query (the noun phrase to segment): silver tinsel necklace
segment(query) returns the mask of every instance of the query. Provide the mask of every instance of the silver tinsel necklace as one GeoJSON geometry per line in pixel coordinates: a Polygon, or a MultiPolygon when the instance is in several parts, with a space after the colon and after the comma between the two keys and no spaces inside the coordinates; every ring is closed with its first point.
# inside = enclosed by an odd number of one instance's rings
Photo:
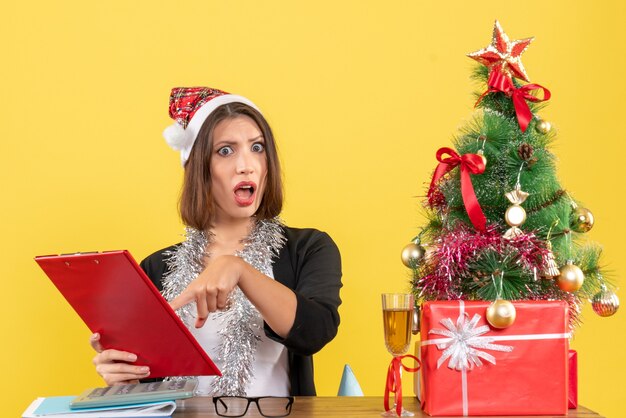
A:
{"type": "MultiPolygon", "coordinates": [[[[247,387],[253,377],[253,364],[257,346],[263,330],[253,324],[260,322],[253,320],[261,315],[237,286],[229,296],[227,309],[213,313],[223,325],[218,333],[221,341],[218,348],[219,360],[223,362],[222,376],[215,379],[212,385],[212,395],[245,396],[247,387]]],[[[213,234],[186,227],[186,240],[174,250],[165,254],[168,271],[163,278],[163,295],[169,302],[180,294],[204,269],[204,259],[211,256],[205,251],[214,238],[213,234]]],[[[277,218],[267,220],[257,220],[250,234],[244,241],[244,248],[235,254],[263,274],[271,276],[273,259],[277,256],[285,241],[281,221],[277,218]]],[[[192,327],[196,312],[195,303],[191,303],[177,310],[178,315],[188,327],[192,327]]]]}

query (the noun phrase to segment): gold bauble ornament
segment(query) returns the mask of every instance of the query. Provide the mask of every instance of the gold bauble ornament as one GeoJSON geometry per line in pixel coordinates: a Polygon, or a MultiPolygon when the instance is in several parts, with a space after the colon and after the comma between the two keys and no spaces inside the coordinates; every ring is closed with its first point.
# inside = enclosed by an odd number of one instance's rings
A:
{"type": "Polygon", "coordinates": [[[594,217],[590,210],[586,208],[575,207],[571,215],[571,219],[570,221],[571,225],[571,229],[577,232],[583,233],[591,230],[594,224],[594,217]]]}
{"type": "Polygon", "coordinates": [[[535,126],[536,131],[543,134],[547,134],[551,129],[551,123],[547,121],[543,120],[539,119],[541,120],[538,120],[535,126]]]}
{"type": "Polygon", "coordinates": [[[602,290],[593,296],[592,303],[592,307],[595,313],[602,317],[607,317],[612,315],[616,313],[619,307],[619,299],[617,295],[612,291],[607,289],[603,286],[602,290]]]}
{"type": "Polygon", "coordinates": [[[502,329],[508,327],[514,323],[516,318],[516,310],[514,305],[509,300],[498,299],[491,303],[487,309],[486,314],[486,318],[490,325],[496,328],[502,329]]]}
{"type": "Polygon", "coordinates": [[[481,149],[477,151],[477,155],[479,155],[480,156],[485,167],[487,166],[487,159],[484,154],[484,151],[481,149]]]}
{"type": "Polygon", "coordinates": [[[409,268],[416,268],[420,261],[424,258],[426,251],[418,242],[411,242],[402,249],[401,258],[404,265],[409,268]]]}
{"type": "Polygon", "coordinates": [[[574,265],[572,260],[568,260],[566,265],[560,269],[560,275],[555,278],[556,283],[561,290],[569,292],[574,292],[578,291],[581,287],[584,281],[584,275],[582,271],[578,266],[574,265]]]}
{"type": "Polygon", "coordinates": [[[514,227],[520,226],[525,222],[526,218],[526,212],[522,206],[516,205],[508,207],[505,213],[505,220],[509,226],[514,227]]]}
{"type": "Polygon", "coordinates": [[[523,234],[522,230],[517,227],[521,225],[526,221],[526,211],[520,205],[528,198],[529,194],[521,190],[521,185],[517,183],[514,190],[505,193],[505,197],[513,204],[507,208],[504,216],[507,223],[510,227],[504,234],[504,239],[510,239],[523,234]]]}

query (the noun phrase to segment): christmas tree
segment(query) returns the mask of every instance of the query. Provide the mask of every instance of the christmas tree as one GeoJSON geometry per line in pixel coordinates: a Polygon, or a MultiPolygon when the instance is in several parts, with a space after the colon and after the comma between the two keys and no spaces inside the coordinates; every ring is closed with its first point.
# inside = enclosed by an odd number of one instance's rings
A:
{"type": "MultiPolygon", "coordinates": [[[[402,261],[413,270],[412,285],[416,300],[491,300],[506,307],[510,300],[564,300],[569,304],[572,327],[578,322],[582,301],[590,298],[594,311],[603,316],[611,315],[618,309],[619,302],[600,262],[601,247],[586,240],[585,234],[594,224],[593,214],[574,198],[574,194],[561,186],[556,174],[556,157],[548,150],[556,135],[549,122],[542,120],[538,113],[550,97],[549,90],[537,84],[522,84],[529,81],[520,57],[533,38],[510,41],[496,20],[491,45],[467,56],[481,63],[473,76],[487,87],[477,94],[476,114],[454,139],[454,148],[441,148],[437,153],[438,162],[424,204],[428,222],[402,253],[402,261]]],[[[506,327],[506,318],[497,318],[493,321],[504,321],[501,325],[506,327]]]]}

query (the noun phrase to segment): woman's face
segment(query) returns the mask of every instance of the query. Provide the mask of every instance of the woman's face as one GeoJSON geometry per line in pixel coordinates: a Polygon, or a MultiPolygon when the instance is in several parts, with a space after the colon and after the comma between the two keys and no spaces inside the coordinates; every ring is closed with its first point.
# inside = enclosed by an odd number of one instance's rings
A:
{"type": "Polygon", "coordinates": [[[257,124],[250,118],[244,115],[223,120],[216,125],[213,132],[213,139],[212,154],[210,162],[211,188],[217,211],[216,216],[216,222],[232,220],[236,218],[248,218],[254,215],[260,205],[266,185],[267,167],[267,161],[265,149],[265,140],[257,124]]]}

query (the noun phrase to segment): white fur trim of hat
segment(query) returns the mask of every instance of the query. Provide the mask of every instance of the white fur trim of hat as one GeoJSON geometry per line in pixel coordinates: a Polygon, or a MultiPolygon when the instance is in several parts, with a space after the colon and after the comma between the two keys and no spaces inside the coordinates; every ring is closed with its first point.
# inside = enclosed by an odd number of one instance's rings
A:
{"type": "MultiPolygon", "coordinates": [[[[176,122],[164,129],[163,135],[168,145],[175,150],[180,151],[182,165],[184,166],[189,157],[193,146],[200,130],[204,122],[211,113],[220,106],[231,103],[243,103],[255,109],[260,112],[257,106],[250,100],[242,96],[230,94],[223,94],[209,100],[196,109],[190,109],[191,119],[189,119],[186,128],[181,122],[180,114],[177,114],[175,118],[176,122]]],[[[171,108],[170,110],[170,116],[172,116],[171,108]]]]}

